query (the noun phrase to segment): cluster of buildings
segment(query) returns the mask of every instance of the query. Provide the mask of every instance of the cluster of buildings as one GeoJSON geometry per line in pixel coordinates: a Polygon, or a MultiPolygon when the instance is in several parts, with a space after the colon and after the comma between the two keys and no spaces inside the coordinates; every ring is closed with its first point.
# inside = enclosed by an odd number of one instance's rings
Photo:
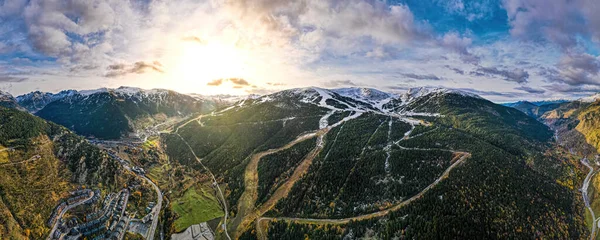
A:
{"type": "MultiPolygon", "coordinates": [[[[80,204],[83,199],[87,199],[92,193],[92,191],[88,189],[79,189],[70,193],[73,196],[69,198],[65,201],[61,201],[54,209],[50,217],[47,222],[47,226],[50,227],[54,226],[60,219],[62,216],[62,212],[70,205],[76,204],[80,204]]],[[[96,190],[94,196],[90,199],[89,199],[84,203],[92,203],[98,200],[100,194],[99,190],[96,190]]]]}
{"type": "Polygon", "coordinates": [[[109,156],[113,158],[118,160],[122,165],[128,166],[129,164],[129,163],[117,155],[117,152],[113,151],[115,150],[110,149],[106,151],[109,156]]]}
{"type": "Polygon", "coordinates": [[[67,207],[67,203],[65,202],[61,202],[60,204],[55,207],[50,217],[47,222],[47,226],[50,227],[52,227],[58,220],[60,216],[60,213],[67,207]]]}
{"type": "Polygon", "coordinates": [[[140,167],[134,166],[132,169],[132,171],[139,175],[145,175],[145,171],[144,169],[140,167]]]}
{"type": "MultiPolygon", "coordinates": [[[[51,238],[52,239],[80,239],[84,238],[91,239],[121,239],[127,229],[128,218],[125,216],[125,211],[129,194],[129,189],[122,189],[119,194],[111,193],[105,197],[103,208],[96,212],[90,213],[86,215],[86,222],[79,224],[77,223],[77,219],[65,222],[62,220],[58,220],[58,227],[51,238]],[[113,236],[117,236],[117,238],[113,238],[113,236]]],[[[98,192],[93,198],[87,201],[92,202],[94,198],[99,197],[100,193],[98,192]]],[[[75,192],[79,194],[83,192],[75,192]]]]}

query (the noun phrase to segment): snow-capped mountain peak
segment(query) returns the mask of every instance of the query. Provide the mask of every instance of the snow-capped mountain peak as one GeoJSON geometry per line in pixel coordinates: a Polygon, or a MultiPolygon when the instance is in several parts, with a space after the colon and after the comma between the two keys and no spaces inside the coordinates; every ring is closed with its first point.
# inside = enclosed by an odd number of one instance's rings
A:
{"type": "Polygon", "coordinates": [[[357,88],[354,87],[350,88],[344,88],[332,89],[331,91],[341,95],[359,100],[372,101],[380,101],[394,96],[393,94],[387,93],[376,89],[370,88],[357,88]]]}
{"type": "Polygon", "coordinates": [[[436,88],[421,87],[417,88],[411,88],[409,89],[403,94],[401,96],[403,102],[408,102],[414,99],[424,96],[432,94],[455,94],[467,97],[471,97],[480,99],[484,99],[483,98],[476,94],[456,89],[442,88],[436,88]]]}
{"type": "Polygon", "coordinates": [[[0,106],[9,108],[13,108],[21,110],[25,110],[17,103],[17,101],[10,93],[0,90],[0,106]]]}
{"type": "Polygon", "coordinates": [[[577,100],[581,102],[591,103],[597,101],[599,98],[600,100],[600,93],[596,93],[596,94],[586,97],[584,97],[577,100]]]}

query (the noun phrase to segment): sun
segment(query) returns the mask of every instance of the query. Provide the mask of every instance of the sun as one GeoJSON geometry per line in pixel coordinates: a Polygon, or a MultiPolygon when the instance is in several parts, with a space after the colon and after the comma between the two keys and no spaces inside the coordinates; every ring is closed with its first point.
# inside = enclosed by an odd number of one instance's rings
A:
{"type": "Polygon", "coordinates": [[[247,75],[247,66],[248,58],[244,51],[231,43],[215,41],[211,42],[201,43],[194,41],[184,41],[181,45],[174,67],[173,76],[180,84],[198,89],[206,89],[208,83],[217,79],[232,78],[245,78],[247,75]]]}

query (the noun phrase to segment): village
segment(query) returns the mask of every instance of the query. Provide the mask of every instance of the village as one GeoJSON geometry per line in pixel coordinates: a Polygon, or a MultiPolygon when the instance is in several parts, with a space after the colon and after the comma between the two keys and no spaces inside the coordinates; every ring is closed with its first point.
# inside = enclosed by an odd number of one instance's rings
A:
{"type": "MultiPolygon", "coordinates": [[[[154,235],[162,200],[162,193],[158,192],[158,203],[149,200],[143,209],[135,208],[129,201],[133,198],[140,198],[131,194],[142,190],[142,180],[154,185],[151,181],[144,176],[144,169],[136,166],[130,168],[129,163],[118,156],[114,152],[109,150],[107,154],[122,164],[125,169],[135,174],[136,179],[118,192],[105,193],[102,203],[99,201],[103,193],[98,189],[92,190],[83,186],[78,187],[75,191],[71,192],[69,197],[60,201],[54,209],[46,224],[52,229],[47,239],[73,240],[78,239],[104,239],[119,240],[124,239],[126,234],[140,235],[145,239],[152,239],[154,235]]],[[[156,200],[156,194],[151,200],[156,200]]]]}

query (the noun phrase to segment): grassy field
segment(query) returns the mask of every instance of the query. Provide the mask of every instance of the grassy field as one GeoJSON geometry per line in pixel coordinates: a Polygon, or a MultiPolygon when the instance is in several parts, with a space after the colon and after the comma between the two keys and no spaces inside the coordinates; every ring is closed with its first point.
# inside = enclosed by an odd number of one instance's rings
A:
{"type": "Polygon", "coordinates": [[[175,199],[172,202],[172,209],[179,217],[175,220],[174,224],[176,232],[180,232],[192,225],[200,223],[223,216],[224,215],[215,196],[211,194],[212,190],[208,188],[198,187],[195,186],[188,189],[181,198],[175,199]]]}

